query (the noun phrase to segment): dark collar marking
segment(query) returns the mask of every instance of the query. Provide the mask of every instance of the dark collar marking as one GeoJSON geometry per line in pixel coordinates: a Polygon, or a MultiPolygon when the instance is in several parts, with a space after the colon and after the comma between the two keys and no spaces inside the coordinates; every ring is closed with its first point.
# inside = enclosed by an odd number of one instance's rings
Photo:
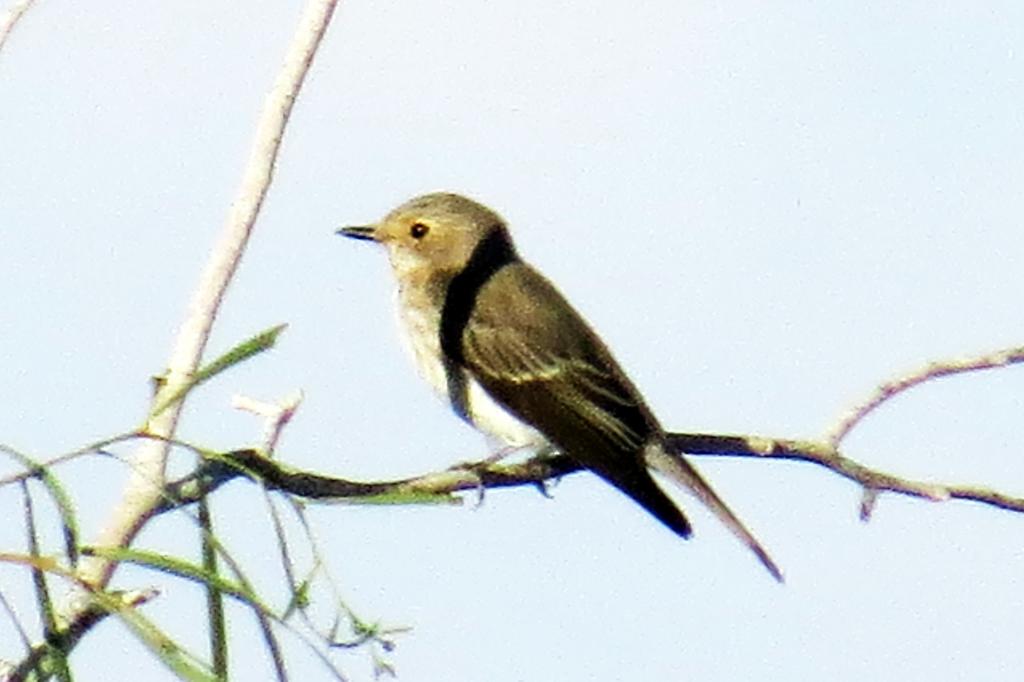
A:
{"type": "Polygon", "coordinates": [[[468,412],[468,384],[464,369],[463,334],[472,312],[481,287],[503,267],[519,259],[503,225],[495,225],[476,247],[465,267],[451,279],[447,288],[440,321],[440,343],[446,375],[449,398],[456,413],[466,421],[471,421],[468,412]]]}

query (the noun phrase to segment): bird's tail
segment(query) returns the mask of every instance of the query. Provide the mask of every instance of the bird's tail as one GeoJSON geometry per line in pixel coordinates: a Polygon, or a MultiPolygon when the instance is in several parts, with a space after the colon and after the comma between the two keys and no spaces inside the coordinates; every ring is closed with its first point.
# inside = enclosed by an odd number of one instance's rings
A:
{"type": "Polygon", "coordinates": [[[627,480],[620,476],[613,477],[607,476],[595,469],[594,471],[620,490],[628,495],[647,511],[675,533],[685,539],[691,536],[692,530],[688,520],[681,510],[675,503],[657,484],[646,468],[639,468],[636,476],[631,477],[627,480]]]}
{"type": "Polygon", "coordinates": [[[696,497],[742,542],[754,553],[769,572],[777,581],[784,582],[782,572],[764,548],[710,486],[683,457],[680,452],[668,452],[664,444],[647,447],[645,454],[646,462],[653,468],[689,491],[696,497]]]}

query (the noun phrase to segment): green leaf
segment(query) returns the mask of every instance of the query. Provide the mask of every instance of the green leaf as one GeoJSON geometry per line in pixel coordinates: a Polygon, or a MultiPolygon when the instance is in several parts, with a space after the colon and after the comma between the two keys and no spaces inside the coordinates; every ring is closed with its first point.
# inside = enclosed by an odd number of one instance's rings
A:
{"type": "MultiPolygon", "coordinates": [[[[207,583],[206,592],[211,658],[215,675],[226,680],[228,676],[227,639],[223,592],[212,585],[207,583]]],[[[198,503],[203,569],[207,574],[220,575],[217,558],[217,547],[213,533],[213,523],[207,498],[203,497],[198,503]]]]}
{"type": "MultiPolygon", "coordinates": [[[[32,566],[31,571],[33,583],[35,588],[37,604],[44,628],[44,634],[48,640],[55,636],[57,629],[57,618],[53,605],[44,570],[37,566],[32,566]]],[[[21,486],[24,504],[25,519],[30,555],[34,558],[39,558],[39,541],[32,498],[28,486],[27,481],[23,480],[21,486]]],[[[66,650],[56,646],[52,651],[48,661],[57,677],[63,682],[68,682],[72,679],[68,663],[66,650]]]]}
{"type": "Polygon", "coordinates": [[[302,610],[309,606],[310,602],[310,592],[315,575],[318,567],[314,566],[304,580],[296,586],[289,602],[281,616],[282,621],[286,620],[292,616],[296,610],[302,610]]]}
{"type": "Polygon", "coordinates": [[[79,531],[70,496],[66,492],[56,477],[52,474],[47,466],[7,446],[0,445],[0,450],[17,460],[36,478],[44,484],[60,515],[66,556],[73,567],[78,561],[78,543],[79,531]]]}
{"type": "Polygon", "coordinates": [[[90,556],[96,556],[113,561],[132,563],[197,582],[235,598],[265,613],[272,613],[268,606],[262,603],[248,587],[232,581],[219,574],[211,572],[196,564],[166,555],[146,550],[126,548],[104,547],[83,547],[83,553],[90,556]]]}
{"type": "Polygon", "coordinates": [[[459,496],[449,493],[437,493],[422,491],[396,491],[385,493],[355,497],[337,497],[318,499],[313,501],[320,503],[357,506],[400,505],[462,505],[462,500],[459,496]]]}
{"type": "Polygon", "coordinates": [[[202,367],[197,371],[190,381],[155,406],[151,411],[149,417],[151,419],[157,416],[169,407],[181,400],[194,388],[230,368],[248,359],[273,347],[276,343],[277,338],[286,328],[287,324],[280,324],[262,332],[240,343],[213,361],[202,367]]]}
{"type": "Polygon", "coordinates": [[[116,595],[97,592],[91,595],[97,604],[122,620],[137,638],[173,672],[182,679],[192,682],[218,682],[218,678],[210,671],[209,667],[170,638],[150,620],[144,617],[138,609],[124,604],[116,595]]]}

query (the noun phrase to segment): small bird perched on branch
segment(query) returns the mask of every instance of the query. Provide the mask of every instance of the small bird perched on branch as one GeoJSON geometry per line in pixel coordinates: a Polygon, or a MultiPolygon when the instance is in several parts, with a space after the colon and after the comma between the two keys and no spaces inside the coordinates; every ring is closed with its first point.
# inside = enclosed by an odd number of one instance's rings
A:
{"type": "Polygon", "coordinates": [[[436,193],[417,197],[396,208],[374,225],[340,228],[339,235],[374,241],[386,247],[397,282],[400,318],[421,373],[462,419],[511,447],[539,449],[550,445],[618,488],[682,538],[690,537],[691,527],[683,513],[650,476],[650,466],[689,489],[750,549],[778,581],[782,573],[759,543],[682,455],[667,448],[660,424],[599,337],[550,282],[518,256],[503,219],[488,207],[456,194],[436,193]]]}

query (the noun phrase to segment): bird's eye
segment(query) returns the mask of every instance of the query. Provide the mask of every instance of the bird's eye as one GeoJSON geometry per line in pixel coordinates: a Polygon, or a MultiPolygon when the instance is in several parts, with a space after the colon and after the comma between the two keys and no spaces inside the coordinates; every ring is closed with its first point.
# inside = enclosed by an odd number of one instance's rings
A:
{"type": "Polygon", "coordinates": [[[417,222],[412,225],[410,229],[410,234],[413,238],[418,240],[423,238],[429,231],[429,227],[423,223],[417,222]]]}

